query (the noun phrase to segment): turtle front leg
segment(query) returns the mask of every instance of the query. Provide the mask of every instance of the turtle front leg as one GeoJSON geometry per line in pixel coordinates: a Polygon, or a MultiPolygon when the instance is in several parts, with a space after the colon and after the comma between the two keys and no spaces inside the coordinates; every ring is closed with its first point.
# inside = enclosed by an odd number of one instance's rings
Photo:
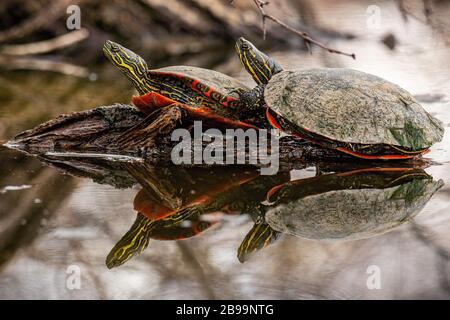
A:
{"type": "Polygon", "coordinates": [[[264,93],[265,85],[262,84],[257,86],[254,88],[241,94],[240,98],[241,106],[241,110],[239,110],[240,116],[242,120],[253,124],[260,128],[268,129],[272,128],[266,117],[266,109],[264,97],[264,93]]]}
{"type": "Polygon", "coordinates": [[[237,95],[237,99],[238,98],[243,94],[248,91],[242,88],[237,88],[235,89],[234,89],[228,92],[227,95],[231,96],[233,95],[237,95]]]}
{"type": "Polygon", "coordinates": [[[265,85],[259,85],[254,88],[248,91],[244,92],[240,95],[240,100],[244,106],[245,109],[251,111],[261,109],[264,105],[264,91],[265,85]]]}

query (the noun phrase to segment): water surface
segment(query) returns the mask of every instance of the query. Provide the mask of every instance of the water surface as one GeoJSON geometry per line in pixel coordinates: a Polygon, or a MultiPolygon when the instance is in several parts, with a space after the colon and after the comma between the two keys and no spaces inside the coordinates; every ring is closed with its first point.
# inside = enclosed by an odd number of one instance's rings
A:
{"type": "MultiPolygon", "coordinates": [[[[4,147],[0,148],[0,298],[44,299],[105,298],[155,298],[166,299],[189,298],[293,298],[450,298],[450,292],[450,138],[447,131],[443,141],[435,145],[427,156],[434,163],[423,170],[402,167],[395,170],[376,170],[356,168],[334,168],[318,177],[314,167],[263,177],[250,168],[182,170],[178,168],[154,168],[138,165],[85,162],[81,159],[65,162],[43,161],[4,147]],[[144,224],[151,220],[175,213],[179,214],[179,220],[150,226],[142,238],[149,244],[141,254],[133,254],[124,262],[110,253],[137,221],[144,224]],[[66,284],[72,265],[81,270],[81,289],[69,290],[66,284]],[[380,268],[381,289],[369,289],[367,283],[369,266],[380,268]]],[[[337,41],[332,45],[357,53],[357,61],[315,50],[312,55],[297,51],[281,51],[273,47],[270,53],[286,68],[347,67],[375,74],[402,86],[420,99],[425,109],[444,122],[446,129],[450,123],[450,50],[438,34],[416,20],[404,25],[389,2],[380,2],[384,21],[380,29],[372,30],[366,28],[366,5],[357,1],[344,5],[333,5],[319,13],[318,19],[327,25],[356,33],[360,37],[351,41],[337,41]],[[388,32],[393,32],[399,40],[393,52],[378,40],[388,32]]],[[[4,141],[21,131],[32,127],[59,114],[117,102],[128,102],[133,92],[129,84],[109,65],[97,69],[98,80],[93,82],[50,74],[21,72],[0,74],[0,138],[4,141]]],[[[215,66],[203,65],[201,57],[178,62],[216,68],[253,85],[251,79],[240,66],[237,58],[230,54],[231,59],[215,66]]]]}

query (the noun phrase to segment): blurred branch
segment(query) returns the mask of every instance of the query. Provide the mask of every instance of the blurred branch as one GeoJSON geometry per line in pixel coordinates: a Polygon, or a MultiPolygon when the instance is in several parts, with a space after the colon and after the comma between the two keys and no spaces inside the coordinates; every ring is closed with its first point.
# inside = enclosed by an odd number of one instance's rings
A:
{"type": "Polygon", "coordinates": [[[66,9],[69,5],[78,3],[82,0],[57,0],[59,1],[54,1],[48,6],[43,8],[33,15],[27,20],[20,24],[11,28],[0,32],[0,43],[16,39],[21,38],[33,32],[38,29],[51,24],[61,17],[61,15],[66,9]]]}
{"type": "Polygon", "coordinates": [[[424,24],[430,26],[434,30],[448,37],[450,34],[450,30],[444,27],[444,25],[434,17],[433,13],[434,13],[431,0],[422,0],[422,4],[423,8],[422,10],[424,18],[419,16],[408,7],[407,1],[403,0],[397,0],[397,6],[401,14],[404,21],[408,21],[408,16],[424,24]]]}
{"type": "Polygon", "coordinates": [[[269,2],[262,0],[252,0],[258,8],[262,19],[263,38],[266,38],[267,31],[266,20],[270,20],[291,32],[303,38],[305,44],[309,51],[311,52],[310,44],[313,44],[329,52],[343,55],[351,57],[356,60],[356,55],[353,53],[348,53],[329,47],[322,43],[312,38],[305,32],[294,28],[288,25],[279,19],[269,14],[265,10],[265,6],[269,4],[269,2]]]}
{"type": "Polygon", "coordinates": [[[25,55],[40,54],[45,53],[64,48],[88,38],[89,34],[88,29],[81,29],[76,31],[70,32],[52,39],[36,42],[24,44],[14,45],[6,45],[1,48],[0,53],[10,55],[25,55]]]}
{"type": "Polygon", "coordinates": [[[61,73],[67,75],[79,77],[86,77],[89,75],[89,71],[85,68],[68,63],[59,61],[53,61],[40,59],[33,57],[14,57],[0,56],[0,64],[1,68],[11,70],[32,70],[49,71],[61,73]]]}
{"type": "Polygon", "coordinates": [[[450,254],[448,249],[444,246],[436,242],[434,238],[429,231],[427,227],[420,225],[415,221],[411,221],[410,223],[412,231],[416,238],[432,251],[439,259],[438,263],[438,268],[441,286],[448,292],[450,292],[450,282],[448,276],[448,264],[450,260],[450,254]]]}

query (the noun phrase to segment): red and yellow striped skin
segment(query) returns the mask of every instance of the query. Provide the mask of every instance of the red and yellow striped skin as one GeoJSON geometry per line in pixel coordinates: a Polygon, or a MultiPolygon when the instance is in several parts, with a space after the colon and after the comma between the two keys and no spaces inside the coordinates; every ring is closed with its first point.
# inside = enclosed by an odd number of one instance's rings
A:
{"type": "MultiPolygon", "coordinates": [[[[206,119],[218,122],[230,127],[248,129],[250,128],[257,129],[257,127],[251,124],[238,120],[234,120],[220,115],[214,112],[210,107],[205,105],[195,106],[180,103],[155,92],[151,92],[144,95],[132,97],[132,103],[142,112],[148,114],[160,108],[172,106],[177,106],[182,108],[187,111],[189,115],[202,119],[206,119]]],[[[235,100],[228,100],[223,103],[228,105],[229,102],[235,100]]]]}

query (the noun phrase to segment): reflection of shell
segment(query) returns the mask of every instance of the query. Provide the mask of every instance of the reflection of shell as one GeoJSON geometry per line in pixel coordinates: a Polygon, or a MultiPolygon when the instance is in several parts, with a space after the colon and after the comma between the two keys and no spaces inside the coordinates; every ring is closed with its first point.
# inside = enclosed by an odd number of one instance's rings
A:
{"type": "Polygon", "coordinates": [[[436,191],[443,186],[442,180],[436,181],[429,179],[415,179],[407,183],[386,189],[351,189],[332,191],[304,197],[276,207],[268,211],[266,215],[266,221],[274,230],[310,239],[349,239],[347,240],[366,238],[387,232],[415,216],[425,205],[436,191]]]}

